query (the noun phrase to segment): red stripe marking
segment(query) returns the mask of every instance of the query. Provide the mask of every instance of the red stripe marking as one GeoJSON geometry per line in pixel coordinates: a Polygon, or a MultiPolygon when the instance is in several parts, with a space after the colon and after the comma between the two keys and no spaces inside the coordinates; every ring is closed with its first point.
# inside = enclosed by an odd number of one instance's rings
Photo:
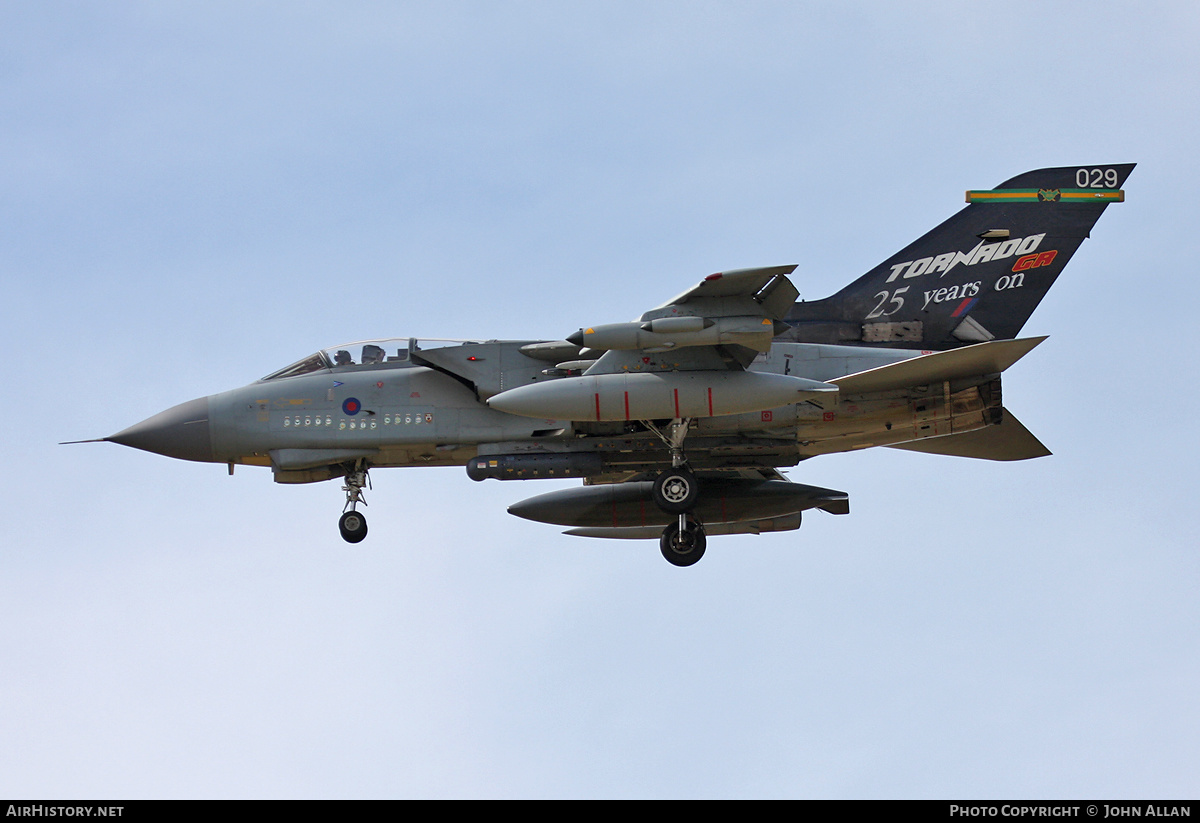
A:
{"type": "Polygon", "coordinates": [[[624,397],[625,419],[628,420],[630,419],[629,406],[629,398],[628,391],[624,391],[624,397]]]}
{"type": "Polygon", "coordinates": [[[600,396],[598,392],[594,394],[595,398],[595,404],[596,418],[599,422],[601,418],[600,405],[600,396]]]}
{"type": "Polygon", "coordinates": [[[968,298],[963,300],[952,314],[951,317],[956,318],[960,316],[969,306],[975,302],[975,298],[968,298]]]}
{"type": "Polygon", "coordinates": [[[678,388],[673,390],[674,394],[675,417],[680,418],[679,407],[678,388]]]}
{"type": "Polygon", "coordinates": [[[707,388],[708,406],[708,412],[710,417],[713,416],[712,391],[711,387],[707,388]]]}

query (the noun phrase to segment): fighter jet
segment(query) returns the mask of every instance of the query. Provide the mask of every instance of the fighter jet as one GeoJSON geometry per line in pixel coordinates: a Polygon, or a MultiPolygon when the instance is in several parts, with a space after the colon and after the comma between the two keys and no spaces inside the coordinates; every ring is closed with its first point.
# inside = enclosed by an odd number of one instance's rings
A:
{"type": "Polygon", "coordinates": [[[1018,338],[1023,325],[1108,205],[1124,201],[1122,186],[1134,163],[1047,168],[1019,175],[992,189],[967,191],[965,208],[831,297],[804,303],[789,278],[795,264],[717,272],[631,322],[583,325],[558,339],[454,341],[410,338],[365,341],[323,349],[243,387],[180,404],[102,440],[185,460],[269,468],[277,483],[311,483],[341,478],[345,501],[338,526],[344,540],[357,544],[368,532],[361,508],[372,468],[458,465],[475,481],[581,478],[583,485],[525,499],[508,508],[517,517],[569,527],[567,534],[599,538],[658,539],[663,557],[678,567],[698,562],[710,536],[795,530],[808,509],[847,515],[847,493],[788,481],[780,470],[817,456],[878,446],[990,460],[1025,460],[1050,453],[1002,404],[1001,374],[1045,338],[1018,338]]]}

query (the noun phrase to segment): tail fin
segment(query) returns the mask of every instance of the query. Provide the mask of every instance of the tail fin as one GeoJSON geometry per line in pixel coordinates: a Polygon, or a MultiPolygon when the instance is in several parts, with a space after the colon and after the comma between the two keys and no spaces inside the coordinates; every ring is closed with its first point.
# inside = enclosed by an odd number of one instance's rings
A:
{"type": "Polygon", "coordinates": [[[943,350],[993,339],[1014,339],[1110,202],[1123,201],[1122,185],[1136,164],[1111,164],[1043,169],[1020,174],[992,190],[967,191],[968,206],[836,294],[823,300],[796,303],[785,319],[792,328],[776,339],[782,340],[943,350]]]}

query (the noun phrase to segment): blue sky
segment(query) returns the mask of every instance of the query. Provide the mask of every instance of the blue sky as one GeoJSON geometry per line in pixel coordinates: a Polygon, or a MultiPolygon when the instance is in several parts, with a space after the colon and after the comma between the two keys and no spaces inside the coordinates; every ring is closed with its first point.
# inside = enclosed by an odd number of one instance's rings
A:
{"type": "Polygon", "coordinates": [[[1194,797],[1200,746],[1194,416],[1196,157],[1199,12],[1193,4],[1039,3],[766,3],[110,4],[0,4],[0,265],[10,396],[0,408],[5,465],[0,526],[0,795],[60,797],[1194,797]],[[825,297],[961,207],[963,190],[989,187],[1029,168],[1137,161],[1125,188],[1024,330],[1052,337],[1005,375],[1005,403],[1056,454],[1014,466],[881,450],[810,460],[790,477],[851,493],[851,517],[809,516],[799,533],[714,539],[701,565],[672,569],[651,543],[583,541],[505,514],[505,506],[555,484],[471,483],[460,468],[376,471],[368,541],[352,548],[337,537],[338,486],[278,487],[266,471],[178,462],[108,444],[56,446],[57,441],[109,435],[177,402],[239,386],[337,341],[389,336],[547,338],[640,314],[713,270],[793,262],[803,297],[825,297]]]}

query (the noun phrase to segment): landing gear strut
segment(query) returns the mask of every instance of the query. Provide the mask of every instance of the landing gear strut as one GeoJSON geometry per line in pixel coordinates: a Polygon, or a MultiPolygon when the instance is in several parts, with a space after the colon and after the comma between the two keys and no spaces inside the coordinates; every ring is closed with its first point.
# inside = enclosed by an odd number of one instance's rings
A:
{"type": "Polygon", "coordinates": [[[692,565],[700,560],[706,550],[706,535],[702,524],[698,520],[682,513],[677,520],[666,527],[660,539],[660,549],[665,559],[675,566],[684,567],[692,565]]]}
{"type": "Polygon", "coordinates": [[[370,488],[370,481],[365,461],[355,465],[354,470],[345,475],[345,485],[341,488],[346,494],[346,502],[339,523],[339,529],[342,537],[347,543],[360,543],[366,536],[368,530],[365,516],[357,510],[358,504],[367,505],[363,495],[363,488],[370,488]]]}
{"type": "Polygon", "coordinates": [[[692,510],[696,504],[699,493],[699,488],[694,474],[689,470],[683,448],[683,444],[691,423],[690,418],[674,419],[663,432],[652,423],[644,420],[645,425],[661,439],[667,446],[671,456],[672,468],[659,474],[653,488],[653,501],[665,513],[682,515],[692,510]]]}
{"type": "Polygon", "coordinates": [[[647,428],[662,440],[670,452],[672,467],[660,473],[653,484],[652,497],[657,507],[668,514],[677,515],[677,519],[665,528],[660,538],[661,552],[668,561],[677,566],[689,566],[699,561],[706,549],[706,537],[702,523],[689,513],[695,508],[699,495],[699,485],[695,476],[688,467],[683,445],[692,421],[688,418],[679,418],[672,421],[663,432],[650,421],[643,421],[647,428]]]}

